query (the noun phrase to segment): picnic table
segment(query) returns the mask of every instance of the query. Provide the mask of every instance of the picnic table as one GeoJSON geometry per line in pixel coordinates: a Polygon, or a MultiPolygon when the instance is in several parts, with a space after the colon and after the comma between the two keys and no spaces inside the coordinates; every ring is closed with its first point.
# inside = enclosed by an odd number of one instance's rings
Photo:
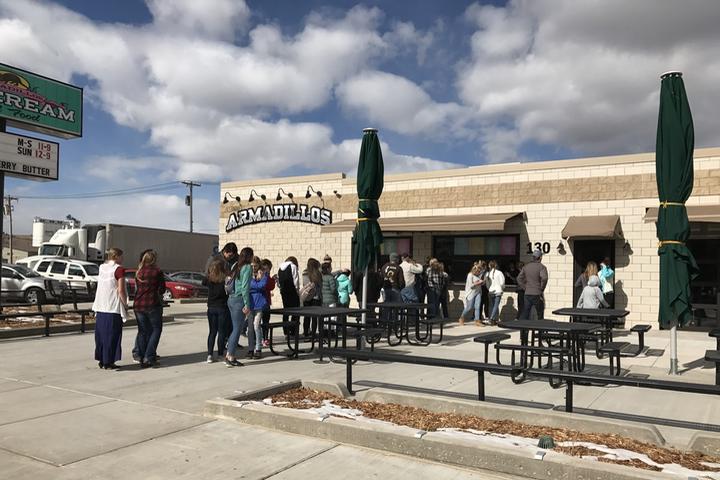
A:
{"type": "Polygon", "coordinates": [[[569,316],[572,322],[578,322],[598,324],[602,326],[603,330],[599,336],[600,340],[599,346],[613,341],[613,329],[619,324],[618,320],[623,319],[631,313],[627,310],[615,309],[596,309],[574,308],[562,308],[553,311],[553,315],[569,316]]]}
{"type": "MultiPolygon", "coordinates": [[[[521,331],[521,344],[496,343],[498,364],[500,361],[499,350],[511,350],[512,354],[511,362],[515,367],[515,352],[520,351],[520,359],[519,366],[524,370],[532,367],[536,356],[540,365],[543,357],[547,357],[548,361],[546,368],[553,368],[552,358],[557,357],[559,361],[559,369],[564,370],[564,364],[568,365],[568,370],[575,372],[582,372],[585,367],[585,336],[599,329],[598,325],[590,323],[576,322],[565,322],[546,319],[542,320],[524,320],[500,321],[497,325],[503,328],[521,331]],[[559,344],[553,345],[551,339],[559,340],[559,344]],[[543,345],[544,340],[548,345],[543,345]]],[[[513,378],[514,383],[521,383],[526,375],[523,372],[513,378]]],[[[560,383],[554,383],[551,377],[551,385],[556,388],[560,383]]]]}
{"type": "MultiPolygon", "coordinates": [[[[313,306],[278,308],[269,310],[271,314],[283,315],[284,318],[291,317],[312,317],[317,319],[319,333],[317,337],[319,350],[322,358],[323,340],[330,344],[330,336],[339,332],[343,335],[341,339],[345,348],[347,338],[348,316],[358,317],[364,313],[368,313],[368,310],[353,308],[313,306]],[[335,322],[330,319],[337,317],[335,322]],[[342,327],[337,329],[338,325],[342,327]]],[[[314,333],[311,339],[310,349],[300,350],[299,346],[300,340],[299,321],[283,321],[282,324],[270,324],[271,327],[284,325],[292,328],[293,334],[287,336],[287,345],[290,352],[289,356],[296,359],[299,353],[310,353],[314,351],[316,337],[314,333]],[[291,336],[295,343],[291,343],[291,336]]],[[[362,330],[363,325],[357,322],[351,326],[362,330]]],[[[273,348],[271,336],[270,341],[270,348],[272,353],[277,354],[273,348]]]]}
{"type": "Polygon", "coordinates": [[[436,343],[442,341],[443,331],[443,318],[428,318],[423,311],[429,307],[423,303],[387,302],[366,304],[368,308],[376,309],[380,312],[372,321],[386,329],[388,345],[393,346],[400,345],[404,339],[408,344],[426,346],[433,342],[433,328],[435,324],[440,324],[440,334],[436,343]],[[425,326],[425,332],[421,334],[421,326],[425,326]],[[412,336],[410,331],[415,332],[412,336]]]}

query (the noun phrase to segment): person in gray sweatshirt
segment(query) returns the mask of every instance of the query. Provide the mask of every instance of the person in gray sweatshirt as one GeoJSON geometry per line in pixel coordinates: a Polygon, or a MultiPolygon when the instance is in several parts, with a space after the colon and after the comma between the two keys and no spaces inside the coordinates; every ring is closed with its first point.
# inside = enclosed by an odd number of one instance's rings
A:
{"type": "Polygon", "coordinates": [[[609,305],[606,301],[602,292],[599,286],[600,282],[598,275],[593,275],[589,277],[587,286],[585,286],[579,299],[577,306],[577,308],[594,309],[600,308],[600,305],[607,309],[609,305]]]}
{"type": "Polygon", "coordinates": [[[536,309],[538,319],[542,320],[544,317],[544,298],[543,294],[548,282],[548,273],[547,269],[542,263],[542,250],[536,249],[533,253],[533,261],[524,266],[518,277],[518,286],[525,290],[523,310],[518,318],[522,320],[529,320],[532,307],[536,309]]]}

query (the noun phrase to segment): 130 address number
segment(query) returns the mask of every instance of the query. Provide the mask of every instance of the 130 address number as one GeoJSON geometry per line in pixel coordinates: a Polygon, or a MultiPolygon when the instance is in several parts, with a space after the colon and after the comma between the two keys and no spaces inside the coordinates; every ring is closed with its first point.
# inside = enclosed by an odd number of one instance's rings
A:
{"type": "Polygon", "coordinates": [[[527,248],[526,254],[531,255],[535,249],[541,250],[545,254],[549,254],[551,247],[549,242],[535,242],[534,245],[531,241],[526,244],[527,248]]]}

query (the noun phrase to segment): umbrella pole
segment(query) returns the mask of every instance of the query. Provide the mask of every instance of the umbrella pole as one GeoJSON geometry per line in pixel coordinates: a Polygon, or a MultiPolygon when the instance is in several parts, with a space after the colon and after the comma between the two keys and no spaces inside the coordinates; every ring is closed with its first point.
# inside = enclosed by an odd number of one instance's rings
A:
{"type": "Polygon", "coordinates": [[[671,340],[670,351],[671,349],[670,369],[669,373],[672,375],[677,375],[678,373],[677,343],[677,323],[678,322],[674,321],[670,330],[671,340]]]}
{"type": "MultiPolygon", "coordinates": [[[[367,299],[368,277],[368,266],[366,266],[363,277],[362,288],[362,301],[361,308],[364,310],[367,306],[367,299]]],[[[367,321],[366,313],[362,313],[361,320],[363,327],[366,325],[366,319],[367,321]]],[[[363,350],[365,346],[365,338],[361,336],[360,339],[360,346],[363,350]]]]}

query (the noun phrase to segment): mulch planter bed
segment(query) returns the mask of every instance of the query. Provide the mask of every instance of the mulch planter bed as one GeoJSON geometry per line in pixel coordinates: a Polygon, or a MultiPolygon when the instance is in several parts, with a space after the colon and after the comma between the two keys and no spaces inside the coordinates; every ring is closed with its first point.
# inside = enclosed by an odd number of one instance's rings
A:
{"type": "Polygon", "coordinates": [[[585,442],[612,449],[625,450],[645,455],[654,462],[663,465],[676,464],[691,470],[710,472],[720,472],[720,466],[711,466],[706,464],[720,464],[720,459],[696,452],[686,452],[670,448],[666,448],[616,435],[584,433],[568,429],[524,424],[510,420],[490,420],[475,416],[449,413],[438,413],[414,407],[389,403],[363,402],[347,399],[328,393],[300,387],[270,397],[271,405],[278,407],[304,410],[321,407],[329,402],[336,407],[358,410],[364,417],[410,427],[429,432],[441,429],[455,429],[463,431],[480,431],[503,435],[512,435],[531,439],[546,435],[552,436],[556,444],[555,451],[578,457],[592,457],[602,462],[615,463],[659,472],[663,469],[636,459],[625,460],[605,457],[607,453],[595,448],[576,444],[585,442]],[[557,445],[565,441],[571,445],[557,445]]]}

